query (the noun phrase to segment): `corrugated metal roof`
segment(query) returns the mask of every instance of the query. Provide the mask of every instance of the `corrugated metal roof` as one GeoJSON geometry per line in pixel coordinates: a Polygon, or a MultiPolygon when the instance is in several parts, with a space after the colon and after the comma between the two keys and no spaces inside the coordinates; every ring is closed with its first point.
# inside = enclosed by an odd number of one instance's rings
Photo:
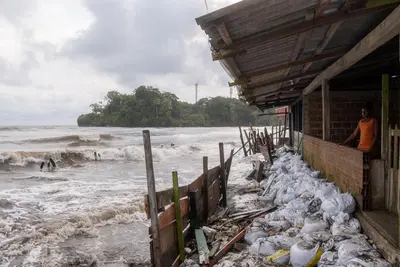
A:
{"type": "Polygon", "coordinates": [[[259,107],[264,107],[262,100],[276,102],[277,95],[282,95],[279,100],[292,98],[293,94],[287,91],[288,86],[295,85],[300,82],[306,88],[306,82],[311,82],[313,77],[336,61],[340,56],[322,59],[311,63],[276,69],[272,72],[254,76],[255,72],[269,72],[268,68],[280,66],[291,62],[310,59],[315,56],[345,48],[349,50],[389,15],[395,6],[389,6],[384,10],[375,9],[361,16],[350,15],[350,19],[339,22],[329,20],[329,24],[325,22],[319,26],[306,28],[305,24],[316,23],[326,18],[332,18],[343,11],[344,0],[321,0],[320,6],[318,0],[245,0],[233,5],[211,13],[196,19],[197,23],[201,26],[209,37],[214,50],[218,52],[224,45],[228,49],[235,49],[235,44],[240,44],[240,48],[246,52],[225,62],[229,68],[236,71],[248,83],[240,86],[240,90],[247,101],[252,102],[256,100],[259,107]],[[289,29],[305,29],[298,32],[292,31],[289,29]],[[299,76],[307,73],[311,74],[304,77],[299,76]],[[310,17],[310,9],[315,15],[310,17]],[[268,84],[275,80],[276,84],[268,84]],[[280,35],[277,31],[285,32],[280,35]],[[227,47],[231,41],[233,44],[227,47]],[[266,100],[265,95],[269,96],[266,100]]]}

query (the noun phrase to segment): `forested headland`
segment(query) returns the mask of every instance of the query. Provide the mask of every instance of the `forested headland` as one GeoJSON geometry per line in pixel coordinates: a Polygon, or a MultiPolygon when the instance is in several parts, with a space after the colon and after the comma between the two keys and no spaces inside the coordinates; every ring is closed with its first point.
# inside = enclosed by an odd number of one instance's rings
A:
{"type": "Polygon", "coordinates": [[[204,98],[199,100],[194,104],[180,101],[176,95],[168,92],[161,92],[159,89],[147,86],[140,86],[130,94],[123,94],[116,91],[111,91],[107,93],[105,100],[90,105],[92,112],[78,117],[77,122],[79,126],[106,126],[129,127],[216,127],[246,125],[258,125],[262,126],[269,125],[270,116],[257,117],[258,111],[256,107],[249,106],[237,99],[222,97],[204,98]]]}

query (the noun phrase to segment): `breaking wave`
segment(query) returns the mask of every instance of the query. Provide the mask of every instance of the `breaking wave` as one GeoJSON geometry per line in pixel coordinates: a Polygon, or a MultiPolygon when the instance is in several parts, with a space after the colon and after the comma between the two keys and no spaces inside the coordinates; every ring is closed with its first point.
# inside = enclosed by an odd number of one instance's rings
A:
{"type": "MultiPolygon", "coordinates": [[[[27,255],[25,262],[36,253],[35,257],[35,262],[42,262],[46,266],[56,266],[55,263],[60,260],[60,253],[51,253],[54,255],[49,255],[46,248],[52,247],[74,236],[96,237],[96,233],[95,229],[102,226],[116,224],[124,224],[136,221],[146,221],[146,217],[144,213],[144,207],[139,200],[128,201],[125,205],[107,205],[107,207],[100,207],[88,212],[77,214],[71,214],[67,217],[63,218],[49,218],[41,213],[40,206],[23,208],[19,207],[22,210],[14,216],[0,217],[0,266],[7,266],[13,260],[19,257],[27,255]],[[53,258],[48,256],[58,257],[53,258]]],[[[16,208],[15,203],[0,199],[0,206],[4,206],[11,210],[16,208]]]]}
{"type": "MultiPolygon", "coordinates": [[[[8,143],[19,144],[24,144],[29,143],[34,144],[57,143],[79,143],[84,144],[84,143],[88,144],[92,142],[112,141],[113,140],[118,139],[118,138],[110,134],[95,134],[93,135],[69,135],[57,137],[50,137],[33,139],[14,141],[4,141],[0,142],[4,144],[8,143]]],[[[2,130],[5,131],[9,131],[12,129],[8,129],[6,130],[2,130]]],[[[17,130],[21,130],[18,128],[14,129],[17,130]]]]}
{"type": "Polygon", "coordinates": [[[43,138],[28,140],[27,141],[31,143],[49,143],[70,142],[81,142],[102,141],[109,141],[115,139],[114,135],[108,134],[100,134],[98,135],[90,135],[86,136],[76,135],[70,135],[58,137],[44,138],[43,138]]]}
{"type": "MultiPolygon", "coordinates": [[[[130,161],[144,161],[145,158],[143,146],[139,145],[134,145],[121,148],[106,148],[77,150],[66,150],[54,152],[6,152],[0,153],[0,168],[5,166],[24,167],[31,167],[39,165],[43,161],[48,159],[51,157],[59,167],[75,166],[77,164],[95,160],[94,151],[99,154],[99,161],[121,160],[130,161]]],[[[169,157],[178,157],[192,154],[202,150],[201,146],[191,145],[182,145],[184,146],[164,147],[152,147],[153,160],[157,161],[161,161],[169,157]]]]}

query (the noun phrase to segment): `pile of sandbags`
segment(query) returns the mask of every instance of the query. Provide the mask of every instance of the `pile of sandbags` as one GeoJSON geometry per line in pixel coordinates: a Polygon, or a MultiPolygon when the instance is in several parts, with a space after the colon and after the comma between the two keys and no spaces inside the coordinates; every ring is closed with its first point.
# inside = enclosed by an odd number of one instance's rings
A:
{"type": "Polygon", "coordinates": [[[282,264],[291,264],[295,267],[316,266],[323,267],[334,266],[371,267],[380,266],[384,267],[391,266],[387,261],[383,259],[365,235],[361,234],[361,227],[359,221],[352,216],[355,211],[356,203],[353,197],[347,193],[341,193],[337,186],[319,177],[319,172],[313,171],[298,156],[285,152],[283,148],[278,153],[279,157],[271,167],[272,173],[267,181],[262,184],[264,191],[260,201],[271,201],[280,206],[277,210],[267,215],[264,220],[258,219],[247,233],[245,239],[250,246],[249,250],[253,254],[262,257],[267,261],[282,264]]]}

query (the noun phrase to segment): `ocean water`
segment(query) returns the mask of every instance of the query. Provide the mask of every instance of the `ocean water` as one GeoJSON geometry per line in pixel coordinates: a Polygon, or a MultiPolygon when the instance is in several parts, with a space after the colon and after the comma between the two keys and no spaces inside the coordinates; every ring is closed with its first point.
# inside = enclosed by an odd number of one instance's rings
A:
{"type": "MultiPolygon", "coordinates": [[[[143,197],[147,190],[142,131],[138,128],[81,128],[73,126],[47,127],[0,127],[0,266],[81,266],[96,261],[98,266],[123,266],[127,262],[145,263],[149,258],[148,221],[144,213],[143,197]],[[50,157],[55,160],[57,167],[54,171],[49,171],[47,165],[40,171],[40,163],[50,157]],[[99,159],[95,161],[94,152],[100,153],[99,159]]],[[[172,183],[171,171],[178,170],[180,184],[186,184],[198,177],[202,172],[202,156],[209,156],[209,168],[219,165],[219,142],[224,142],[225,154],[227,158],[231,149],[238,149],[240,145],[238,128],[150,128],[157,191],[170,187],[172,183]]],[[[234,159],[230,179],[241,179],[249,163],[240,152],[234,159]]]]}

